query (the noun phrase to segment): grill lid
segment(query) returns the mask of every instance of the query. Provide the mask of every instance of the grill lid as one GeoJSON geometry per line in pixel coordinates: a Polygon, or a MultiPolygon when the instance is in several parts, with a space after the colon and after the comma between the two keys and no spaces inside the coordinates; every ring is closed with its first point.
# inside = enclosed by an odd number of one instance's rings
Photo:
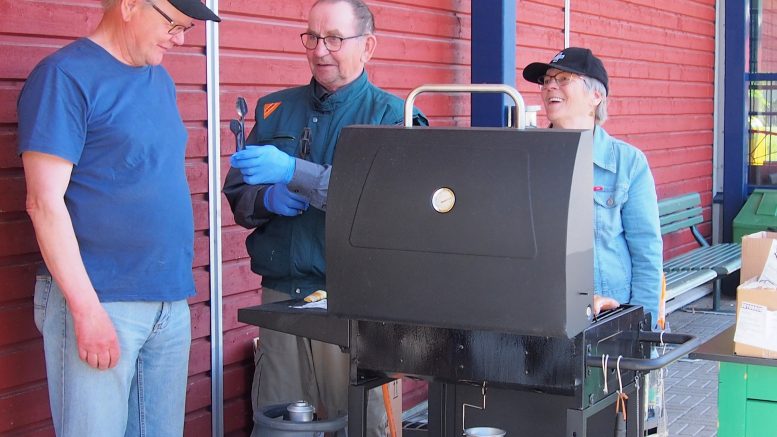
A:
{"type": "Polygon", "coordinates": [[[490,128],[412,128],[377,126],[345,127],[339,138],[330,183],[326,227],[327,281],[330,313],[352,319],[387,321],[450,328],[491,330],[529,335],[574,337],[589,324],[587,309],[592,300],[593,274],[593,225],[591,132],[537,129],[525,130],[490,128]]]}

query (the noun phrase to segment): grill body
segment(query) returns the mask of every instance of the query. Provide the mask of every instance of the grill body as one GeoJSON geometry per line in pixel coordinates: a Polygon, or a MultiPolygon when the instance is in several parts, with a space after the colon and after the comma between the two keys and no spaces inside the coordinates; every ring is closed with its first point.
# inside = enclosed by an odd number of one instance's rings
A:
{"type": "Polygon", "coordinates": [[[508,436],[556,436],[577,437],[613,435],[615,428],[615,394],[619,374],[629,401],[628,437],[641,436],[642,414],[640,372],[662,367],[697,345],[674,333],[685,344],[660,360],[649,359],[650,343],[657,340],[641,307],[626,306],[592,321],[593,279],[593,214],[592,137],[590,131],[358,126],[344,128],[338,141],[329,188],[326,228],[328,310],[299,310],[284,302],[239,310],[240,321],[340,345],[350,354],[349,436],[363,436],[367,390],[398,376],[412,376],[430,381],[429,428],[407,436],[448,437],[461,434],[465,427],[483,426],[505,429],[508,436]],[[618,357],[625,357],[619,373],[614,367],[618,357]],[[607,367],[598,360],[604,354],[610,357],[607,367]],[[609,391],[603,390],[606,377],[609,391]]]}

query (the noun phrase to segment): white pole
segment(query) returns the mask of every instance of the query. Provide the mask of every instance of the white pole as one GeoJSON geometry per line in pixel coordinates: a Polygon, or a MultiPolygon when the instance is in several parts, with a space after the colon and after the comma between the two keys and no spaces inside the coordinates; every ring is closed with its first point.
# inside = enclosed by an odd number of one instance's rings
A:
{"type": "Polygon", "coordinates": [[[568,48],[570,45],[570,0],[565,0],[564,11],[564,48],[568,48]]]}
{"type": "MultiPolygon", "coordinates": [[[[223,403],[223,329],[222,300],[222,250],[221,217],[220,136],[220,109],[219,98],[220,94],[219,61],[219,25],[209,20],[206,24],[206,69],[207,93],[208,169],[209,237],[210,249],[209,266],[210,288],[210,310],[211,367],[212,437],[220,437],[224,436],[223,403]]],[[[206,0],[206,4],[214,13],[218,14],[218,0],[206,0]]]]}

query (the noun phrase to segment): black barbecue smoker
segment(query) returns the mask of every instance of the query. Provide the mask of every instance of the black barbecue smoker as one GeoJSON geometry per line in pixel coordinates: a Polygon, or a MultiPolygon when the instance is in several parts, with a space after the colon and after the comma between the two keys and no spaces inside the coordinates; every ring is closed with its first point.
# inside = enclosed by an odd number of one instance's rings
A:
{"type": "Polygon", "coordinates": [[[404,434],[449,437],[474,428],[505,430],[507,437],[528,436],[598,437],[618,435],[643,436],[643,376],[647,371],[660,368],[694,350],[699,341],[690,335],[651,333],[651,322],[640,306],[625,306],[593,319],[593,203],[592,136],[591,131],[524,129],[522,119],[507,128],[455,128],[411,127],[410,116],[414,98],[422,92],[505,92],[515,99],[518,114],[523,114],[523,102],[516,90],[502,85],[428,85],[412,91],[405,104],[405,126],[356,126],[344,128],[339,139],[330,183],[326,224],[328,309],[294,309],[295,300],[239,310],[239,321],[340,345],[351,357],[348,436],[363,437],[367,390],[401,375],[430,381],[428,429],[404,434]],[[619,389],[626,394],[627,420],[617,432],[616,405],[619,389]],[[650,359],[651,345],[660,342],[673,344],[665,355],[650,359]]]}

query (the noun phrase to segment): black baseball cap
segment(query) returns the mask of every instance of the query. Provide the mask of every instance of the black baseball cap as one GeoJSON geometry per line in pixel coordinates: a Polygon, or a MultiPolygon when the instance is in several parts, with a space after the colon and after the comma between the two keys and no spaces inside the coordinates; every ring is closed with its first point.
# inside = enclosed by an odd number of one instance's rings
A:
{"type": "Polygon", "coordinates": [[[222,20],[199,0],[168,0],[175,8],[189,17],[200,20],[207,20],[219,22],[222,20]]]}
{"type": "Polygon", "coordinates": [[[587,76],[598,80],[604,85],[606,93],[609,93],[608,82],[608,75],[601,60],[592,54],[591,49],[576,47],[569,47],[556,54],[549,63],[542,63],[538,62],[532,63],[526,66],[523,71],[523,76],[526,80],[537,84],[541,76],[545,75],[548,69],[553,68],[560,70],[587,76]]]}

